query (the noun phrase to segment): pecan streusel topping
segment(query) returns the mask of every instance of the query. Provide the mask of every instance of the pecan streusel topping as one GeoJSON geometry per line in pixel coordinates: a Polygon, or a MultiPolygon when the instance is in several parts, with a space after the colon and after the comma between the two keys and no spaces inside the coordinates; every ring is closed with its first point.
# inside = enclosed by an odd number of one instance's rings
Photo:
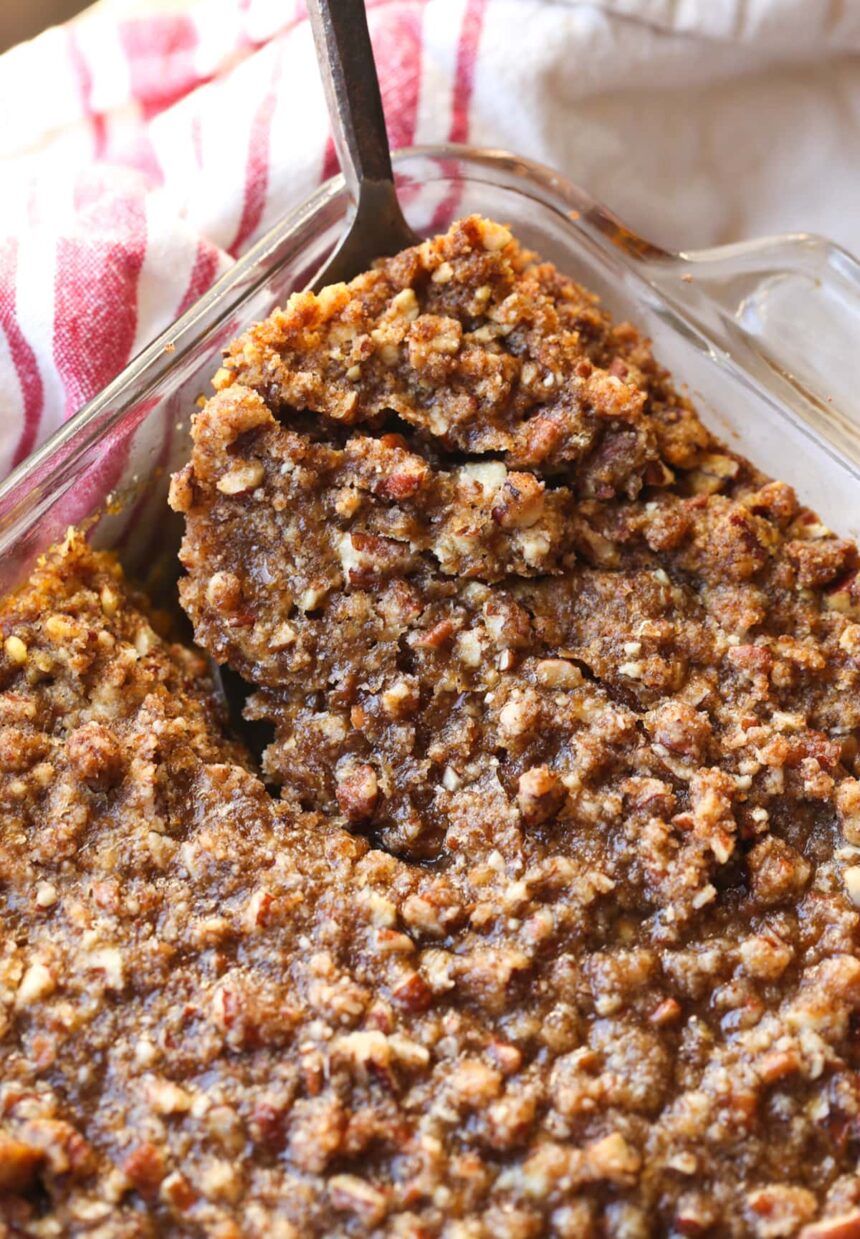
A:
{"type": "Polygon", "coordinates": [[[860,1237],[860,1082],[856,1032],[860,1010],[860,601],[856,547],[827,531],[791,492],[715,441],[630,326],[613,324],[591,295],[523,251],[502,227],[473,217],[342,287],[297,297],[230,347],[214,396],[194,419],[192,460],[172,481],[171,504],[186,516],[181,595],[199,644],[249,682],[248,715],[273,725],[262,773],[282,798],[273,798],[219,718],[199,655],[160,635],[160,622],[112,564],[73,535],[0,610],[0,782],[4,951],[0,981],[0,1206],[14,1234],[384,1236],[420,1239],[645,1238],[652,1235],[860,1237]]]}

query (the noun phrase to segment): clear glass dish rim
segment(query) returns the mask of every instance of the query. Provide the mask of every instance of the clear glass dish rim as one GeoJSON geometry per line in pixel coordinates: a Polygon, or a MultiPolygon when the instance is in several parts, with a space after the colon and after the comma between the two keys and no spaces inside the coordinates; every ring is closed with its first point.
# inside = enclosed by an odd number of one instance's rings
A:
{"type": "MultiPolygon", "coordinates": [[[[0,482],[0,526],[35,486],[49,487],[51,460],[67,467],[70,451],[76,455],[96,446],[116,428],[134,400],[139,400],[157,383],[179,352],[196,343],[195,327],[223,301],[225,314],[233,307],[229,295],[241,287],[245,296],[266,279],[271,269],[266,264],[275,250],[344,191],[344,178],[339,174],[328,180],[276,223],[186,311],[140,351],[119,374],[0,482]],[[115,403],[116,407],[106,421],[101,419],[115,403]]],[[[587,232],[625,258],[628,265],[645,279],[644,267],[685,267],[691,263],[705,265],[812,246],[822,246],[855,273],[860,266],[850,253],[821,237],[807,232],[780,234],[694,251],[673,251],[654,245],[628,228],[616,214],[554,168],[503,149],[446,143],[411,146],[392,153],[395,172],[410,159],[466,164],[472,179],[498,183],[499,179],[587,232]]],[[[694,317],[666,299],[673,311],[698,333],[708,336],[694,317]]],[[[213,328],[217,320],[207,323],[205,330],[213,328]]]]}

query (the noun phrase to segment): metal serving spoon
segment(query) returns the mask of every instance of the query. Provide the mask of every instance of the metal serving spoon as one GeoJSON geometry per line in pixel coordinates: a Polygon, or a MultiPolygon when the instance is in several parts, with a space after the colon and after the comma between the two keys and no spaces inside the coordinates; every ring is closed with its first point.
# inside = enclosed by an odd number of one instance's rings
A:
{"type": "Polygon", "coordinates": [[[308,9],[338,160],[355,210],[343,239],[312,285],[314,292],[331,283],[348,280],[368,269],[376,258],[393,255],[421,240],[406,224],[396,193],[379,84],[369,33],[364,0],[308,0],[308,9]]]}
{"type": "MultiPolygon", "coordinates": [[[[315,292],[330,284],[347,280],[369,269],[375,259],[394,254],[420,241],[405,221],[396,193],[379,84],[369,33],[364,0],[308,0],[308,10],[338,159],[354,209],[345,235],[310,287],[315,292]]],[[[249,684],[227,666],[220,666],[209,657],[212,683],[235,733],[241,735],[258,761],[271,739],[271,728],[266,724],[243,720],[243,710],[249,690],[249,684]]]]}

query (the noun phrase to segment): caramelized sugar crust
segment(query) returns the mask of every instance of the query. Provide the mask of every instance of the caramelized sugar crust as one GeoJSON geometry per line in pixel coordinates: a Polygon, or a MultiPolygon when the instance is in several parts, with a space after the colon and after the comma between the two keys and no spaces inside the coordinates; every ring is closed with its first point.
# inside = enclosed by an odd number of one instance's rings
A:
{"type": "Polygon", "coordinates": [[[23,1234],[484,1237],[703,1235],[848,1239],[860,1233],[856,1024],[860,998],[859,603],[856,548],[827,531],[793,494],[714,441],[632,327],[613,324],[588,293],[523,251],[501,226],[473,218],[341,287],[298,297],[231,346],[214,396],[195,417],[192,460],[173,480],[171,502],[186,518],[181,596],[199,644],[253,685],[247,713],[273,725],[263,774],[282,791],[275,800],[218,718],[201,656],[162,636],[158,619],[106,559],[73,535],[0,610],[0,793],[4,953],[0,967],[0,1210],[23,1234]]]}

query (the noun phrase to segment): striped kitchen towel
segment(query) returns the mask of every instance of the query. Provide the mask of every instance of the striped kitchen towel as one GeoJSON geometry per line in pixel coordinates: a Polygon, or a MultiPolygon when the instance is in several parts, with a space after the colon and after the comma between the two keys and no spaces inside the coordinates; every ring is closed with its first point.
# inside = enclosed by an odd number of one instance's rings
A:
{"type": "MultiPolygon", "coordinates": [[[[94,395],[142,346],[190,304],[268,226],[337,169],[304,6],[294,0],[102,0],[78,19],[0,57],[0,400],[0,477],[94,395]]],[[[505,146],[559,167],[652,239],[671,246],[701,245],[777,229],[811,228],[859,248],[860,138],[860,0],[814,5],[802,0],[509,0],[368,0],[392,145],[446,141],[505,146]]]]}

